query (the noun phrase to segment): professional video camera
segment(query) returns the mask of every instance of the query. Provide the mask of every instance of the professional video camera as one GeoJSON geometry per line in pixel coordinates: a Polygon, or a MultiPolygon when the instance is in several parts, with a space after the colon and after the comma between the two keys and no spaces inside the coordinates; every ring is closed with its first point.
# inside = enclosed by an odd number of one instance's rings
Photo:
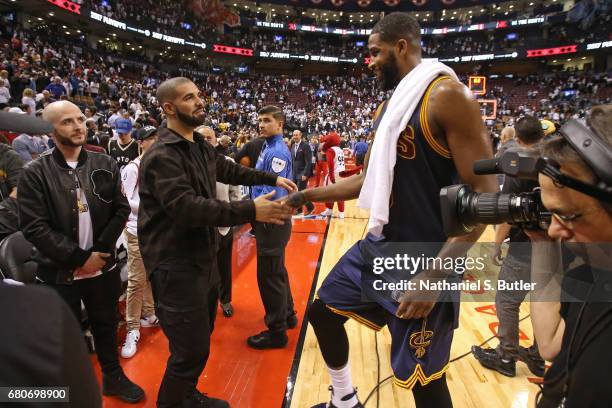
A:
{"type": "MultiPolygon", "coordinates": [[[[537,180],[539,172],[552,178],[555,183],[576,190],[605,202],[612,202],[612,151],[588,127],[577,120],[571,120],[558,131],[585,161],[599,180],[597,184],[591,185],[561,173],[559,163],[544,157],[540,157],[536,150],[510,149],[499,158],[488,160],[481,160],[474,163],[474,172],[479,175],[492,174],[504,174],[508,177],[537,180]]],[[[551,213],[547,211],[542,203],[539,190],[514,194],[490,193],[478,193],[471,190],[470,186],[462,184],[443,187],[440,193],[442,219],[445,231],[448,236],[458,236],[468,234],[477,224],[499,224],[505,222],[529,229],[537,228],[546,229],[550,222],[551,213]]]]}

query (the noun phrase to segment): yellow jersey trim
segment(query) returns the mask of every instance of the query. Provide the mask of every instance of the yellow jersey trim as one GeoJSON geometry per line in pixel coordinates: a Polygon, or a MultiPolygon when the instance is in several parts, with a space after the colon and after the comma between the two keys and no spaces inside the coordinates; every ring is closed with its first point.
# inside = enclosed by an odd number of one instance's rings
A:
{"type": "Polygon", "coordinates": [[[442,80],[451,79],[451,77],[447,76],[442,76],[433,81],[429,86],[424,96],[420,112],[420,124],[424,135],[426,140],[430,146],[435,152],[444,157],[450,159],[451,155],[450,151],[443,146],[439,144],[433,136],[430,129],[428,122],[427,115],[427,108],[431,91],[436,84],[442,80]]]}
{"type": "Polygon", "coordinates": [[[387,102],[388,101],[382,101],[384,102],[380,103],[375,112],[373,116],[373,121],[376,121],[380,115],[380,114],[382,111],[387,102]]]}
{"type": "Polygon", "coordinates": [[[394,375],[394,383],[398,386],[409,390],[413,388],[418,380],[423,387],[432,381],[441,378],[448,369],[450,364],[448,364],[441,370],[435,373],[430,376],[426,376],[420,364],[417,364],[415,369],[412,375],[407,379],[403,381],[398,378],[394,375]]]}
{"type": "Polygon", "coordinates": [[[355,313],[341,310],[332,307],[326,304],[326,307],[335,313],[343,316],[351,318],[371,329],[377,331],[381,331],[382,327],[355,313]]]}

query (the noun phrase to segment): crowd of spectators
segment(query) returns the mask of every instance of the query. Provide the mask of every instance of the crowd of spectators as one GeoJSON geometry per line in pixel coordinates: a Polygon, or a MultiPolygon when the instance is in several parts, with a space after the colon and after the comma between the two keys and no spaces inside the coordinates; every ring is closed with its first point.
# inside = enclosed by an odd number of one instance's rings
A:
{"type": "MultiPolygon", "coordinates": [[[[142,0],[126,2],[122,0],[88,0],[90,7],[101,14],[171,35],[176,35],[197,41],[212,42],[249,48],[258,51],[288,52],[302,54],[332,55],[344,58],[354,58],[363,59],[367,54],[367,48],[358,44],[360,37],[345,38],[338,36],[305,34],[288,31],[275,32],[263,29],[255,29],[248,23],[249,19],[265,19],[265,13],[256,13],[239,8],[235,10],[245,19],[242,25],[234,28],[224,27],[224,32],[218,31],[206,20],[186,11],[187,9],[181,2],[142,0]],[[146,9],[148,13],[141,13],[146,9]]],[[[527,45],[532,46],[565,44],[570,40],[577,42],[606,39],[610,36],[609,27],[611,15],[603,5],[596,8],[585,18],[580,18],[580,24],[571,21],[571,15],[561,11],[557,4],[547,8],[539,6],[524,12],[514,12],[510,15],[492,15],[488,12],[485,20],[524,18],[555,14],[560,17],[556,23],[533,27],[527,27],[517,34],[517,39],[509,40],[506,31],[494,34],[482,32],[465,35],[425,36],[422,44],[426,57],[446,57],[461,54],[477,54],[519,47],[527,45]],[[565,23],[566,19],[570,19],[570,23],[565,23]]],[[[467,25],[484,22],[483,16],[460,15],[460,19],[450,20],[449,16],[439,15],[438,25],[458,24],[467,25]]],[[[282,21],[309,24],[317,23],[310,18],[300,15],[282,21]]],[[[433,26],[424,22],[423,26],[433,26]]]]}
{"type": "MultiPolygon", "coordinates": [[[[136,128],[148,124],[159,125],[164,119],[154,97],[157,85],[170,74],[154,69],[152,64],[130,65],[101,51],[88,48],[86,41],[76,40],[72,43],[60,43],[43,34],[20,29],[9,38],[4,38],[0,48],[0,108],[17,109],[35,116],[47,104],[54,100],[71,99],[81,106],[89,119],[88,126],[91,140],[106,140],[113,135],[114,122],[119,118],[130,118],[136,128]],[[108,136],[101,137],[100,132],[108,136]]],[[[348,138],[367,135],[372,125],[372,115],[378,105],[388,96],[378,88],[375,80],[370,76],[338,76],[261,75],[215,74],[195,78],[202,91],[207,113],[207,123],[224,135],[228,135],[234,144],[239,137],[247,139],[256,135],[256,112],[263,105],[273,103],[283,106],[287,119],[287,130],[300,129],[307,135],[324,133],[334,130],[348,138]]],[[[490,80],[488,97],[498,100],[498,123],[505,124],[508,120],[522,114],[531,114],[556,120],[582,115],[592,104],[609,102],[611,96],[609,75],[583,72],[554,74],[540,74],[506,80],[490,80]]]]}
{"type": "Polygon", "coordinates": [[[131,23],[139,27],[145,27],[150,30],[173,36],[178,36],[196,41],[200,41],[205,38],[209,38],[214,29],[206,19],[198,18],[186,8],[182,1],[162,0],[155,1],[151,0],[132,0],[128,1],[120,0],[87,0],[86,4],[94,11],[110,18],[131,23]]]}

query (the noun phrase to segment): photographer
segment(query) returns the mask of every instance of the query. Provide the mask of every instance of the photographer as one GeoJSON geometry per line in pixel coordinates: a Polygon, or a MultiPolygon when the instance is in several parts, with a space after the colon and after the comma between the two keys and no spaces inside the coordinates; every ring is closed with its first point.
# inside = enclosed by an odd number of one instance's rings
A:
{"type": "Polygon", "coordinates": [[[559,163],[562,177],[571,177],[575,183],[573,188],[565,187],[556,180],[541,174],[539,178],[543,203],[553,215],[546,239],[543,234],[528,233],[533,242],[533,277],[536,282],[536,291],[532,293],[531,318],[535,334],[542,356],[554,362],[546,374],[541,399],[538,404],[539,408],[558,407],[600,407],[609,406],[612,399],[612,389],[609,378],[596,369],[612,365],[612,353],[606,351],[612,342],[612,302],[593,302],[593,289],[601,290],[604,281],[610,281],[610,259],[593,258],[592,253],[596,243],[609,243],[612,239],[612,209],[609,199],[601,200],[579,192],[574,187],[584,191],[589,190],[574,181],[586,183],[592,188],[604,185],[610,187],[609,158],[612,154],[612,104],[593,108],[587,122],[588,130],[575,126],[563,137],[547,141],[542,148],[542,155],[559,163]],[[580,253],[573,251],[586,263],[565,272],[561,284],[552,280],[542,286],[543,279],[559,260],[559,254],[550,240],[566,243],[573,247],[578,243],[583,249],[580,253]],[[572,279],[581,281],[588,287],[587,294],[577,302],[550,301],[561,296],[561,288],[565,294],[572,279]],[[576,132],[588,134],[578,152],[568,140],[576,132]],[[589,150],[592,145],[602,146],[589,150]]]}
{"type": "MultiPolygon", "coordinates": [[[[544,362],[539,355],[536,342],[529,348],[519,347],[519,309],[527,294],[528,290],[497,290],[495,302],[499,325],[498,334],[499,346],[495,349],[472,346],[472,352],[475,358],[485,367],[495,370],[504,375],[511,377],[516,376],[516,363],[517,359],[526,363],[532,373],[540,377],[544,375],[544,362]]],[[[529,238],[525,234],[521,228],[505,223],[497,226],[496,230],[494,262],[498,265],[501,258],[501,245],[509,235],[510,241],[508,252],[499,272],[499,280],[509,282],[530,281],[531,269],[530,261],[532,253],[524,249],[526,245],[521,243],[529,242],[529,238]]],[[[513,130],[519,148],[533,148],[541,141],[544,135],[540,122],[532,116],[527,116],[520,119],[513,130]]],[[[510,177],[506,177],[502,189],[502,194],[515,194],[532,191],[539,186],[536,181],[510,177]]]]}

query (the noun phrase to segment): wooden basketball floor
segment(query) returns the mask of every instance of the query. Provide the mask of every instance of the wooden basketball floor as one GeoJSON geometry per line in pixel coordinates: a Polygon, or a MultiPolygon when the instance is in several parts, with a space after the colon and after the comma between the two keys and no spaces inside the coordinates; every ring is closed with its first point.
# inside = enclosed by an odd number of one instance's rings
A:
{"type": "MultiPolygon", "coordinates": [[[[347,202],[346,219],[332,218],[331,223],[320,217],[313,219],[294,219],[292,236],[286,251],[286,261],[300,325],[289,333],[289,346],[284,350],[254,351],[246,346],[246,337],[265,329],[263,322],[263,309],[257,288],[256,273],[255,240],[248,236],[247,226],[234,235],[234,252],[233,303],[237,314],[226,320],[219,311],[212,339],[211,356],[198,384],[199,390],[230,401],[232,408],[306,408],[329,399],[329,379],[311,327],[304,324],[304,314],[318,287],[336,262],[365,233],[368,213],[356,208],[355,202],[347,202]]],[[[531,407],[538,388],[527,381],[530,374],[523,363],[517,363],[517,377],[509,378],[482,368],[470,354],[450,364],[447,377],[455,408],[474,407],[531,407]]],[[[350,342],[350,358],[354,382],[362,402],[378,382],[392,374],[389,361],[390,337],[385,327],[379,334],[349,319],[346,325],[350,342]],[[377,369],[376,343],[380,358],[380,373],[377,369]]],[[[113,398],[104,398],[104,407],[154,407],[159,386],[168,356],[167,340],[159,328],[142,328],[138,354],[128,360],[120,359],[127,375],[145,389],[147,399],[135,405],[124,404],[113,398]]],[[[461,307],[460,327],[455,331],[451,359],[468,353],[472,344],[479,344],[493,335],[497,321],[493,302],[485,303],[464,302],[461,307]]],[[[389,380],[380,387],[379,407],[387,408],[415,406],[410,392],[396,386],[389,380]]],[[[530,323],[527,318],[520,326],[524,345],[530,345],[532,334],[530,323]]],[[[377,407],[377,396],[373,395],[365,407],[377,407]]],[[[523,304],[520,317],[528,314],[528,305],[523,304]]],[[[119,345],[123,340],[126,331],[120,328],[119,345]]],[[[96,372],[100,376],[96,357],[92,356],[96,372]]],[[[492,231],[488,231],[484,240],[492,241],[492,231]]],[[[491,346],[496,346],[497,340],[491,340],[491,346]]],[[[324,208],[319,203],[317,213],[324,208]]]]}
{"type": "MultiPolygon", "coordinates": [[[[517,363],[517,376],[511,379],[491,370],[485,369],[469,354],[450,364],[447,379],[454,407],[459,408],[510,408],[532,407],[539,387],[528,382],[527,377],[534,377],[523,363],[517,363]]],[[[354,383],[358,389],[361,402],[365,399],[378,382],[377,378],[384,379],[392,374],[390,363],[390,335],[386,328],[378,333],[350,319],[346,325],[350,346],[350,361],[354,383]],[[380,358],[380,376],[377,371],[376,342],[380,358]]],[[[329,378],[311,326],[306,331],[290,406],[292,408],[308,408],[317,403],[329,400],[329,378]]],[[[347,218],[343,220],[332,219],[322,257],[317,283],[318,287],[338,260],[365,232],[367,224],[367,213],[357,208],[354,201],[347,203],[347,218]]],[[[461,305],[459,328],[455,331],[451,354],[452,359],[469,352],[472,345],[479,344],[494,335],[497,321],[493,302],[486,303],[466,302],[461,305]]],[[[414,402],[410,392],[398,387],[390,379],[380,387],[379,408],[414,407],[414,402]]],[[[528,318],[520,323],[521,345],[528,346],[532,344],[532,328],[528,318]]],[[[486,231],[480,241],[489,242],[494,241],[493,229],[486,231]]],[[[366,408],[377,407],[376,394],[367,403],[366,408]]],[[[523,303],[520,318],[527,316],[529,309],[528,304],[523,303]]],[[[494,348],[497,344],[497,339],[492,339],[489,344],[494,348]]]]}

